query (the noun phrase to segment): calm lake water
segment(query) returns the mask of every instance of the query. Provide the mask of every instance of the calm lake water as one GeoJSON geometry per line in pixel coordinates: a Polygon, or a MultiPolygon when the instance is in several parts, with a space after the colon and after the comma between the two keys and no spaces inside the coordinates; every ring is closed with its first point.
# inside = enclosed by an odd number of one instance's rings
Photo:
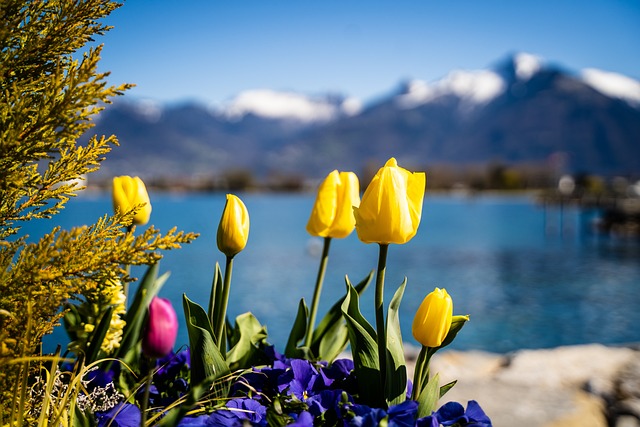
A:
{"type": "MultiPolygon", "coordinates": [[[[436,287],[445,287],[454,300],[454,314],[471,314],[471,319],[451,347],[458,350],[477,349],[498,352],[594,342],[616,344],[640,341],[640,246],[638,242],[596,235],[587,231],[594,214],[565,208],[561,217],[558,209],[544,211],[527,196],[505,196],[485,195],[471,198],[435,195],[426,197],[421,225],[415,238],[405,245],[391,245],[389,251],[385,295],[385,305],[406,275],[408,282],[400,312],[403,337],[408,344],[416,344],[411,335],[413,315],[425,295],[436,287]]],[[[268,329],[269,341],[283,351],[300,297],[311,301],[322,241],[306,234],[305,227],[315,195],[285,194],[239,194],[250,212],[251,228],[248,247],[236,257],[228,313],[232,317],[250,310],[268,329]]],[[[166,253],[160,265],[161,272],[170,271],[171,276],[159,295],[172,300],[181,320],[178,345],[189,343],[182,313],[182,294],[206,307],[215,263],[224,264],[224,257],[216,248],[216,230],[225,200],[225,194],[151,194],[153,211],[151,222],[163,232],[171,228],[201,233],[196,242],[166,253]]],[[[318,318],[345,292],[344,278],[346,274],[355,284],[376,267],[378,247],[361,243],[354,232],[348,239],[333,239],[318,318]]],[[[91,223],[112,209],[110,195],[86,193],[69,202],[65,211],[52,221],[64,228],[91,223]]],[[[361,302],[364,315],[374,325],[372,285],[365,293],[361,302]]],[[[64,331],[59,331],[45,341],[45,347],[51,349],[64,338],[64,331]]],[[[32,236],[49,229],[53,223],[42,222],[28,229],[32,236]]],[[[134,268],[133,274],[141,277],[143,270],[134,268]]]]}

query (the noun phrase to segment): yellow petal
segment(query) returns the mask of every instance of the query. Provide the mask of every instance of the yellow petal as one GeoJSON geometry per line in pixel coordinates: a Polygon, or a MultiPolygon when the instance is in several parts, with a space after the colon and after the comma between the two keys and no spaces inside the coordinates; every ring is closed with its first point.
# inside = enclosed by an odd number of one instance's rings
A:
{"type": "Polygon", "coordinates": [[[139,177],[120,176],[113,178],[113,185],[112,194],[114,211],[124,213],[129,211],[135,207],[144,204],[144,206],[139,207],[133,217],[133,223],[140,225],[146,224],[149,220],[152,208],[146,188],[143,182],[139,177]]]}
{"type": "Polygon", "coordinates": [[[353,206],[358,206],[360,201],[359,194],[359,182],[357,176],[352,172],[339,172],[334,169],[321,184],[309,219],[306,228],[311,235],[323,237],[344,238],[352,232],[355,226],[355,220],[353,212],[353,206]]]}
{"type": "Polygon", "coordinates": [[[398,166],[395,158],[391,158],[386,163],[376,174],[365,191],[359,208],[354,209],[358,236],[364,243],[377,243],[384,244],[395,243],[400,244],[405,243],[416,234],[420,221],[426,180],[423,173],[412,173],[398,166]]]}
{"type": "Polygon", "coordinates": [[[435,288],[436,289],[425,297],[417,311],[412,324],[412,333],[415,339],[424,346],[429,347],[439,347],[447,336],[451,326],[453,310],[453,303],[451,298],[444,288],[443,289],[435,288]]]}
{"type": "Polygon", "coordinates": [[[314,205],[309,219],[306,228],[309,233],[314,236],[327,237],[336,215],[338,204],[337,192],[340,181],[340,176],[338,171],[334,170],[323,180],[319,187],[314,205]]]}
{"type": "Polygon", "coordinates": [[[224,210],[219,225],[217,235],[217,243],[219,250],[231,258],[244,249],[247,243],[249,233],[250,223],[248,212],[242,200],[233,194],[228,194],[224,210]]]}

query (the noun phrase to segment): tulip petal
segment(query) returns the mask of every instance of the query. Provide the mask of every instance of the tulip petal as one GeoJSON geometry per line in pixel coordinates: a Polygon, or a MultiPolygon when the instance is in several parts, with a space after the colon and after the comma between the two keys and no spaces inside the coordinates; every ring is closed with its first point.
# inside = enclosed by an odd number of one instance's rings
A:
{"type": "Polygon", "coordinates": [[[354,209],[358,236],[364,243],[374,243],[387,244],[391,243],[402,244],[410,240],[416,233],[421,219],[422,203],[426,181],[424,173],[412,173],[398,166],[395,159],[391,158],[376,174],[365,191],[359,208],[354,209]]]}
{"type": "Polygon", "coordinates": [[[220,251],[229,256],[234,256],[245,248],[248,238],[250,226],[249,214],[246,207],[240,198],[232,194],[228,194],[227,199],[219,225],[217,233],[217,245],[220,251]]]}

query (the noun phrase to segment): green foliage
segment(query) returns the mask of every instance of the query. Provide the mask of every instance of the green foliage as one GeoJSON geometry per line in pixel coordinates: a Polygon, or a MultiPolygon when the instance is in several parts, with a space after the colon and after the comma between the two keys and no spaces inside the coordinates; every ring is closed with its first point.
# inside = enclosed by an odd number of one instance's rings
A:
{"type": "Polygon", "coordinates": [[[23,366],[10,362],[16,358],[39,354],[42,337],[51,331],[63,314],[62,308],[67,301],[89,293],[106,280],[116,278],[123,282],[132,281],[123,265],[155,264],[161,256],[160,250],[173,249],[194,239],[197,235],[170,230],[166,235],[151,226],[136,237],[133,229],[128,230],[134,212],[99,218],[94,225],[65,230],[55,228],[35,243],[29,243],[19,233],[25,221],[47,219],[58,213],[71,198],[84,188],[79,183],[85,175],[97,170],[105,155],[118,143],[115,136],[93,136],[84,146],[77,141],[94,126],[94,118],[112,98],[130,88],[129,84],[109,85],[106,80],[108,73],[97,72],[101,46],[80,50],[110,29],[99,21],[121,5],[109,0],[52,0],[44,2],[37,0],[0,0],[0,369],[0,389],[9,397],[23,366]]]}

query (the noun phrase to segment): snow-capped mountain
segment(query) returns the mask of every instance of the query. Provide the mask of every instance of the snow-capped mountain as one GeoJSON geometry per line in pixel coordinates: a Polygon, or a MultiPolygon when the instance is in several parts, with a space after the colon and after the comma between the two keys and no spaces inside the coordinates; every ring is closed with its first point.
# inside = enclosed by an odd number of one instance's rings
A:
{"type": "Polygon", "coordinates": [[[233,120],[237,120],[249,114],[270,119],[292,120],[307,123],[321,123],[356,114],[360,111],[362,106],[359,100],[334,96],[312,97],[292,92],[281,92],[265,89],[259,89],[245,91],[223,105],[219,110],[221,114],[233,120]]]}
{"type": "Polygon", "coordinates": [[[622,99],[632,105],[640,107],[640,81],[635,80],[626,76],[617,73],[609,72],[592,68],[582,70],[581,75],[582,81],[603,94],[610,97],[622,99]]]}
{"type": "Polygon", "coordinates": [[[525,53],[520,53],[514,56],[510,65],[512,69],[510,73],[489,69],[469,71],[465,70],[454,70],[438,81],[430,83],[420,80],[414,80],[409,82],[406,87],[406,91],[396,96],[395,101],[400,108],[413,108],[427,103],[436,101],[442,97],[454,96],[462,100],[465,106],[470,106],[486,104],[503,93],[514,78],[519,81],[526,81],[542,68],[542,60],[537,56],[525,53]]]}
{"type": "Polygon", "coordinates": [[[105,110],[97,123],[96,133],[116,134],[122,143],[108,158],[100,172],[104,174],[126,173],[144,176],[214,174],[230,170],[247,169],[258,175],[273,173],[292,173],[318,178],[334,168],[360,171],[369,160],[379,164],[391,156],[409,160],[415,165],[478,163],[498,160],[505,163],[544,162],[556,153],[566,155],[568,170],[610,174],[640,173],[640,82],[622,75],[595,69],[573,72],[548,63],[539,56],[519,52],[495,63],[493,67],[481,70],[454,70],[439,80],[431,82],[415,80],[401,84],[398,90],[366,107],[353,98],[332,95],[312,97],[300,94],[260,90],[245,91],[224,104],[215,107],[190,104],[168,106],[150,102],[119,101],[105,110]]]}

